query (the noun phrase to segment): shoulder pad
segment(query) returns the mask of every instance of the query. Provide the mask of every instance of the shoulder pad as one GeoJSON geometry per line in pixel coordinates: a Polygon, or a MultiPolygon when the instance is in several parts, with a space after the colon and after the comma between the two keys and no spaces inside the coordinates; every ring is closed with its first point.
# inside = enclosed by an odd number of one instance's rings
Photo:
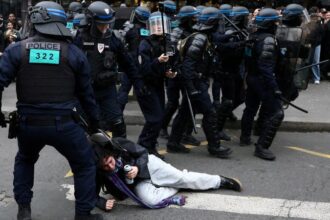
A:
{"type": "Polygon", "coordinates": [[[192,36],[191,42],[187,50],[186,55],[193,58],[194,59],[199,59],[202,57],[206,47],[208,43],[208,40],[206,35],[198,33],[199,34],[195,34],[197,35],[192,36]]]}
{"type": "Polygon", "coordinates": [[[179,28],[174,28],[172,31],[170,37],[171,35],[171,41],[175,43],[179,41],[181,38],[181,36],[183,32],[183,30],[179,28]]]}
{"type": "Polygon", "coordinates": [[[260,58],[265,59],[274,59],[274,56],[276,48],[276,39],[275,41],[274,37],[268,36],[263,41],[262,49],[261,53],[260,58]]]}

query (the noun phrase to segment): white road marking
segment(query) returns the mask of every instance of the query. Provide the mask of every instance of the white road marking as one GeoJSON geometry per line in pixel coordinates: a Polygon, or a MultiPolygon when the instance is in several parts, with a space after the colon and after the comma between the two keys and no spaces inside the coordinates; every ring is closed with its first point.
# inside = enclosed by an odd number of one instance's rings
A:
{"type": "Polygon", "coordinates": [[[62,184],[61,186],[63,187],[61,188],[68,189],[67,193],[66,191],[66,199],[71,201],[75,201],[74,190],[75,192],[74,188],[74,185],[70,184],[62,184]]]}
{"type": "MultiPolygon", "coordinates": [[[[182,193],[187,196],[187,204],[181,207],[172,205],[171,208],[188,209],[192,209],[224,212],[248,215],[255,215],[270,216],[292,218],[297,218],[319,220],[330,220],[330,203],[319,202],[303,201],[282,199],[247,196],[238,196],[217,194],[205,193],[199,193],[182,193]]],[[[66,198],[69,200],[74,201],[74,186],[69,184],[63,184],[62,187],[70,190],[66,194],[66,198]]],[[[133,201],[129,200],[117,203],[131,206],[129,205],[136,205],[133,201]]]]}

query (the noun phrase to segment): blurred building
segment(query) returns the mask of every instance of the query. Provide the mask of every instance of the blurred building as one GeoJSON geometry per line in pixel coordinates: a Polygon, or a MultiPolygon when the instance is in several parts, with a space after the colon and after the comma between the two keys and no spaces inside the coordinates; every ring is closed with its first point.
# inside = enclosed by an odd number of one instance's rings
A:
{"type": "MultiPolygon", "coordinates": [[[[290,3],[299,3],[304,5],[307,7],[315,6],[326,7],[330,10],[330,0],[173,0],[176,1],[178,6],[181,6],[186,4],[195,5],[200,5],[200,4],[209,6],[214,5],[216,6],[225,3],[230,3],[236,5],[243,5],[247,7],[252,9],[258,7],[268,6],[277,7],[289,4],[290,3]]],[[[0,0],[0,13],[6,18],[9,13],[15,13],[16,17],[24,19],[27,12],[28,5],[35,4],[41,0],[0,0]]],[[[141,3],[146,4],[152,8],[154,7],[158,1],[134,0],[103,0],[110,4],[114,7],[119,7],[124,2],[127,7],[132,7],[141,4],[141,3]]],[[[66,8],[73,0],[53,0],[61,4],[66,8]]],[[[87,3],[91,2],[91,0],[86,0],[87,3]]],[[[80,2],[83,0],[75,0],[80,2]]]]}

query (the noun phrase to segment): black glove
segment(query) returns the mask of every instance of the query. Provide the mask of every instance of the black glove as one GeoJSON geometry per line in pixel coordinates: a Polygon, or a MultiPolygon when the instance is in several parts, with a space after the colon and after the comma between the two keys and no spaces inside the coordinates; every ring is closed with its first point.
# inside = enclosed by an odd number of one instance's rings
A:
{"type": "Polygon", "coordinates": [[[0,126],[3,128],[7,127],[5,120],[5,117],[3,113],[1,111],[0,113],[0,126]]]}
{"type": "Polygon", "coordinates": [[[100,132],[98,131],[100,128],[99,121],[95,120],[94,120],[90,122],[89,127],[89,132],[90,134],[94,134],[100,132]]]}
{"type": "Polygon", "coordinates": [[[280,90],[276,89],[274,92],[274,96],[279,99],[283,98],[282,97],[282,92],[280,90]]]}
{"type": "Polygon", "coordinates": [[[186,83],[186,87],[188,95],[191,99],[195,99],[201,92],[195,88],[195,87],[192,81],[191,80],[186,83]]]}

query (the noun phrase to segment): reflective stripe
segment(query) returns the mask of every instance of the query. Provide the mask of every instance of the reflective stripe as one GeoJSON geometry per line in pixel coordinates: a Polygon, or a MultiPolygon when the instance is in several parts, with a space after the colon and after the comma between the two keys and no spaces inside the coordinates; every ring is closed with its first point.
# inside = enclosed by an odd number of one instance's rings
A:
{"type": "Polygon", "coordinates": [[[277,20],[281,17],[279,16],[274,16],[266,17],[260,16],[256,16],[256,21],[272,20],[277,20]]]}

